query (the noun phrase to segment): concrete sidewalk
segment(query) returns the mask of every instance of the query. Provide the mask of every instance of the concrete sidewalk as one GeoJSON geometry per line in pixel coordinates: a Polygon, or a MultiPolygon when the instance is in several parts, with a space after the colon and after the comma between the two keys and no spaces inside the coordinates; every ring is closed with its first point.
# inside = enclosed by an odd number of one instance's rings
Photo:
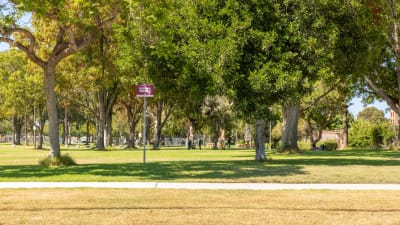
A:
{"type": "Polygon", "coordinates": [[[161,182],[0,182],[0,189],[11,189],[18,188],[22,189],[29,188],[115,188],[138,189],[191,189],[240,190],[400,190],[400,184],[290,184],[268,183],[183,183],[161,182]]]}

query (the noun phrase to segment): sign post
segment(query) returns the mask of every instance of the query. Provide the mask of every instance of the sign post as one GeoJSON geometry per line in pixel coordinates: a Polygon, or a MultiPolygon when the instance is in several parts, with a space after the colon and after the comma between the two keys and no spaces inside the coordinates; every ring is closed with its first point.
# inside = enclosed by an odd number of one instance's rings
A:
{"type": "Polygon", "coordinates": [[[136,96],[138,97],[142,97],[144,98],[144,102],[143,119],[144,120],[143,125],[143,162],[145,165],[146,161],[146,106],[146,97],[153,97],[154,95],[154,87],[153,85],[145,84],[141,84],[136,86],[136,96]]]}

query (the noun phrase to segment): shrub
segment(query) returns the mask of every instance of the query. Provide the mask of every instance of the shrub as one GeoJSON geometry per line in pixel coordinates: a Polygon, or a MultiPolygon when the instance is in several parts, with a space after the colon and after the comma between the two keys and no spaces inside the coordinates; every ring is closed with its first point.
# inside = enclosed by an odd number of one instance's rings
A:
{"type": "Polygon", "coordinates": [[[324,141],[320,143],[320,146],[324,145],[327,151],[328,150],[336,150],[338,146],[338,145],[336,140],[326,140],[328,141],[324,141]]]}
{"type": "Polygon", "coordinates": [[[65,155],[63,155],[60,157],[51,158],[53,157],[47,157],[39,161],[39,165],[40,165],[47,168],[52,167],[64,167],[74,165],[76,165],[76,162],[67,154],[65,155]]]}
{"type": "Polygon", "coordinates": [[[351,147],[359,148],[364,149],[374,149],[379,148],[385,145],[389,145],[391,140],[395,135],[389,124],[386,122],[376,123],[372,123],[367,121],[361,120],[356,120],[352,125],[349,131],[349,140],[351,147]]]}

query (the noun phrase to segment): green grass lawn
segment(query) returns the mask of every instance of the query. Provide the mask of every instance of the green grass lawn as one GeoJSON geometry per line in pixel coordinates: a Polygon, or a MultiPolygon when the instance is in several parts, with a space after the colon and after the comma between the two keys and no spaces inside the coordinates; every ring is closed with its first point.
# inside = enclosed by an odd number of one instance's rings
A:
{"type": "MultiPolygon", "coordinates": [[[[64,189],[3,189],[0,193],[0,224],[197,224],[358,224],[400,224],[400,191],[364,191],[294,190],[272,191],[230,190],[178,190],[144,189],[94,189],[90,188],[64,189]]],[[[302,183],[400,183],[400,151],[359,151],[307,152],[300,154],[281,154],[268,151],[268,161],[260,163],[254,161],[254,150],[228,150],[224,151],[171,149],[147,152],[147,163],[143,165],[143,150],[120,150],[98,151],[79,148],[62,150],[63,154],[67,153],[77,161],[78,165],[65,168],[41,168],[37,162],[47,156],[48,150],[34,150],[30,147],[4,145],[0,145],[0,181],[137,181],[206,182],[267,182],[302,183]]]]}
{"type": "Polygon", "coordinates": [[[310,151],[300,154],[282,154],[274,152],[267,152],[268,161],[262,163],[254,161],[254,150],[199,150],[171,149],[153,151],[147,150],[147,163],[143,165],[143,150],[116,150],[99,151],[80,148],[62,149],[62,154],[68,154],[74,158],[79,165],[62,168],[41,168],[37,162],[47,156],[48,150],[34,150],[30,147],[5,145],[0,145],[0,181],[134,181],[205,182],[263,182],[286,183],[400,183],[400,151],[370,151],[352,150],[327,152],[323,151],[310,151]]]}

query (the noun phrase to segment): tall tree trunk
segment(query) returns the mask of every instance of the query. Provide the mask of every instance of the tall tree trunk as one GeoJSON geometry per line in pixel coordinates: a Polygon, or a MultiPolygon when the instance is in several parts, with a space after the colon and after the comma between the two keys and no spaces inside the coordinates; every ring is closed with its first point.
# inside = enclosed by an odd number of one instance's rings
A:
{"type": "Polygon", "coordinates": [[[342,149],[348,147],[348,134],[349,126],[347,104],[346,104],[343,110],[343,129],[342,140],[340,148],[342,149]]]}
{"type": "Polygon", "coordinates": [[[162,101],[160,101],[157,103],[156,114],[156,119],[154,123],[154,129],[155,127],[154,134],[154,138],[153,149],[158,150],[156,149],[160,149],[160,143],[162,127],[162,121],[163,105],[162,101]]]}
{"type": "Polygon", "coordinates": [[[157,114],[157,118],[154,123],[154,138],[153,149],[156,150],[160,149],[161,130],[161,123],[158,117],[158,111],[157,114]]]}
{"type": "Polygon", "coordinates": [[[321,140],[322,136],[323,129],[318,129],[317,132],[318,132],[316,137],[314,134],[314,130],[310,121],[308,120],[306,120],[307,128],[307,134],[310,138],[310,141],[311,149],[315,149],[316,148],[316,144],[321,140]]]}
{"type": "Polygon", "coordinates": [[[21,136],[22,128],[23,124],[21,119],[16,116],[13,116],[13,120],[12,118],[13,124],[13,144],[16,145],[21,145],[21,136]]]}
{"type": "Polygon", "coordinates": [[[26,146],[29,144],[29,140],[28,125],[28,121],[27,110],[25,106],[24,126],[25,138],[25,144],[26,146]]]}
{"type": "Polygon", "coordinates": [[[128,143],[128,147],[136,148],[135,144],[136,138],[136,129],[137,125],[139,122],[140,118],[139,116],[141,112],[137,107],[130,107],[129,105],[125,105],[126,110],[128,119],[129,129],[128,143]]]}
{"type": "Polygon", "coordinates": [[[255,160],[258,161],[265,161],[266,159],[265,146],[265,142],[266,126],[265,121],[261,119],[257,119],[255,122],[255,139],[256,155],[255,160]]]}
{"type": "Polygon", "coordinates": [[[300,108],[299,104],[294,104],[292,105],[284,105],[283,108],[283,116],[282,137],[282,143],[281,150],[284,151],[293,151],[297,152],[299,149],[297,143],[297,135],[298,121],[300,112],[300,108]]]}
{"type": "Polygon", "coordinates": [[[110,112],[106,112],[106,127],[105,132],[106,142],[106,146],[111,146],[113,145],[113,141],[112,126],[112,111],[110,112]]]}
{"type": "Polygon", "coordinates": [[[104,135],[106,115],[105,104],[105,92],[102,88],[102,90],[100,90],[98,94],[99,104],[99,115],[97,129],[97,137],[96,148],[100,150],[104,150],[105,149],[104,140],[104,135]]]}
{"type": "Polygon", "coordinates": [[[43,149],[44,135],[43,136],[44,130],[42,125],[40,125],[39,128],[39,141],[37,145],[38,145],[37,148],[38,149],[43,149]]]}
{"type": "Polygon", "coordinates": [[[192,121],[191,122],[190,120],[189,125],[187,132],[188,148],[189,150],[193,148],[192,147],[194,139],[194,135],[192,121]]]}
{"type": "Polygon", "coordinates": [[[46,100],[46,104],[48,115],[49,126],[49,130],[50,148],[49,157],[55,158],[59,158],[61,156],[59,139],[58,120],[57,103],[55,89],[55,66],[57,65],[52,65],[48,63],[44,70],[45,75],[44,78],[44,84],[46,100]]]}
{"type": "Polygon", "coordinates": [[[63,144],[67,146],[68,146],[68,129],[69,131],[68,124],[68,110],[66,107],[64,110],[63,130],[62,143],[63,144]]]}
{"type": "Polygon", "coordinates": [[[90,137],[90,125],[89,121],[86,121],[86,132],[85,136],[86,134],[86,139],[88,144],[91,142],[90,137]]]}
{"type": "Polygon", "coordinates": [[[39,132],[39,140],[37,149],[43,149],[44,135],[43,136],[45,123],[46,121],[46,117],[44,112],[44,108],[43,106],[39,106],[38,108],[39,124],[38,128],[39,132]]]}
{"type": "Polygon", "coordinates": [[[218,143],[220,136],[221,133],[219,127],[217,123],[215,126],[215,129],[212,129],[213,131],[212,137],[213,147],[214,150],[218,150],[218,143]]]}

